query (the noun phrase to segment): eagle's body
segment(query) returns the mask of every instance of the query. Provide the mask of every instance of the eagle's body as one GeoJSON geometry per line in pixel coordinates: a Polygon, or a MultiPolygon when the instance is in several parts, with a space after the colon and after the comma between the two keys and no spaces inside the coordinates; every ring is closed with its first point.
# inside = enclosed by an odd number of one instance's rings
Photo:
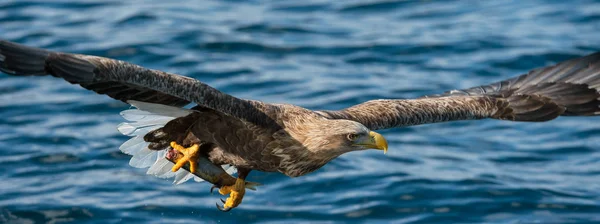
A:
{"type": "MultiPolygon", "coordinates": [[[[217,165],[228,164],[233,164],[237,167],[268,172],[280,172],[292,177],[300,176],[318,169],[342,153],[332,151],[312,151],[308,149],[315,148],[310,144],[322,145],[331,140],[323,138],[325,132],[332,131],[331,120],[316,112],[292,105],[286,104],[274,104],[268,105],[258,102],[254,103],[263,105],[259,108],[273,108],[261,110],[265,115],[276,122],[273,126],[261,126],[232,117],[214,110],[196,107],[193,113],[181,119],[190,119],[194,123],[190,127],[184,126],[178,129],[170,130],[170,136],[179,136],[179,133],[185,133],[185,139],[182,145],[190,145],[194,143],[205,142],[212,143],[214,147],[206,147],[204,152],[211,162],[217,165]]],[[[177,138],[153,140],[157,142],[167,142],[179,140],[177,138]]],[[[177,122],[176,118],[173,122],[177,122]]]]}
{"type": "MultiPolygon", "coordinates": [[[[176,108],[192,103],[198,104],[186,116],[176,117],[162,127],[148,133],[143,138],[149,145],[145,150],[167,150],[190,151],[186,158],[206,157],[215,165],[228,164],[236,166],[240,171],[239,178],[244,179],[250,170],[278,172],[294,177],[312,172],[343,153],[371,148],[386,150],[388,145],[383,138],[372,130],[457,120],[482,119],[487,118],[516,121],[548,121],[562,115],[575,116],[600,115],[600,52],[554,65],[532,70],[527,74],[489,85],[462,90],[454,90],[438,95],[425,96],[418,99],[401,99],[373,100],[338,111],[314,111],[288,104],[273,104],[237,98],[219,91],[195,79],[146,68],[125,62],[101,57],[54,52],[0,40],[0,70],[10,75],[25,76],[53,75],[69,82],[125,102],[138,101],[169,106],[176,108]]],[[[237,192],[244,187],[236,182],[235,189],[225,187],[224,192],[237,192]]],[[[238,202],[227,202],[225,206],[234,207],[242,201],[240,197],[238,202]]],[[[189,159],[190,168],[195,159],[189,159]]],[[[178,161],[174,167],[181,167],[178,161]]]]}
{"type": "Polygon", "coordinates": [[[198,114],[196,122],[189,131],[194,139],[213,143],[218,146],[211,149],[206,152],[210,161],[218,165],[225,164],[235,164],[236,167],[269,172],[281,172],[289,176],[298,176],[313,171],[326,163],[333,157],[322,160],[311,159],[311,153],[307,150],[297,150],[304,148],[303,144],[304,134],[302,130],[298,130],[297,122],[308,123],[314,123],[319,119],[324,119],[313,112],[290,105],[282,105],[276,110],[268,110],[262,111],[271,119],[278,121],[276,125],[260,126],[234,118],[219,112],[208,109],[196,112],[198,114]],[[281,117],[293,113],[294,117],[281,117]],[[282,110],[287,112],[281,113],[282,110]]]}

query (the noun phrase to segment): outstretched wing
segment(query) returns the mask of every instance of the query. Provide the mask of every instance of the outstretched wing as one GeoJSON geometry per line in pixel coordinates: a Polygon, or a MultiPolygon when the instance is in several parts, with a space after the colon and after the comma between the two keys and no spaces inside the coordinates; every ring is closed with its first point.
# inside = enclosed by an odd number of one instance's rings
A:
{"type": "Polygon", "coordinates": [[[427,96],[418,99],[402,100],[373,100],[338,111],[319,111],[322,115],[334,119],[349,119],[357,121],[372,129],[381,129],[446,121],[490,118],[517,121],[548,121],[560,116],[588,116],[600,114],[600,52],[570,60],[554,65],[535,69],[526,74],[503,81],[462,90],[453,90],[442,94],[427,96]]]}
{"type": "Polygon", "coordinates": [[[73,84],[78,84],[87,89],[92,90],[100,94],[105,94],[113,98],[124,101],[133,100],[175,106],[183,106],[191,102],[261,126],[271,126],[275,124],[264,112],[269,109],[269,105],[254,101],[240,99],[219,91],[195,79],[183,76],[145,68],[131,63],[95,56],[54,52],[0,40],[0,71],[14,76],[37,76],[49,74],[56,77],[62,78],[73,84]]]}

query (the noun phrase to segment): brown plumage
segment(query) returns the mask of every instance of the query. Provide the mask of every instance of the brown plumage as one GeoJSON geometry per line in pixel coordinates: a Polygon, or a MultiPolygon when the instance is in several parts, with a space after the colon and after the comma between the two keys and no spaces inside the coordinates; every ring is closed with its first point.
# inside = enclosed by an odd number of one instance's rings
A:
{"type": "Polygon", "coordinates": [[[537,122],[551,120],[559,116],[591,116],[600,114],[600,52],[570,60],[554,65],[536,69],[517,77],[488,85],[480,86],[462,90],[453,90],[442,94],[427,96],[418,99],[406,100],[373,100],[339,111],[320,111],[324,116],[334,119],[348,119],[355,120],[374,130],[397,127],[457,120],[466,120],[488,118],[517,121],[528,121],[537,122]]]}
{"type": "Polygon", "coordinates": [[[197,143],[203,144],[202,153],[216,164],[231,164],[243,169],[283,173],[289,176],[300,176],[315,170],[343,153],[370,148],[383,148],[383,146],[361,144],[373,139],[370,130],[381,129],[447,121],[490,118],[517,121],[547,121],[562,115],[596,115],[600,113],[599,89],[600,85],[600,53],[595,54],[534,70],[527,74],[494,84],[413,99],[373,100],[338,111],[314,111],[288,104],[272,104],[237,98],[219,91],[195,79],[145,68],[125,62],[93,56],[53,52],[24,46],[6,41],[0,41],[0,70],[10,75],[25,76],[48,74],[122,101],[134,100],[180,107],[189,103],[197,104],[192,114],[174,120],[161,129],[149,133],[145,138],[155,150],[167,148],[170,141],[176,141],[186,145],[197,143]]]}

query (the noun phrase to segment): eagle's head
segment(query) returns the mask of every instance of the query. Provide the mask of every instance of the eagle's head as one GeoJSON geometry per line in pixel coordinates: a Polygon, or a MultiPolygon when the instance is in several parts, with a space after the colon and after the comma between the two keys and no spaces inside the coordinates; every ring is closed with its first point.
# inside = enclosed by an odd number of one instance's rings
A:
{"type": "Polygon", "coordinates": [[[360,123],[354,121],[341,119],[337,119],[335,120],[324,120],[313,126],[312,130],[308,131],[304,144],[309,150],[318,155],[329,156],[336,157],[346,152],[370,149],[382,150],[387,153],[388,143],[382,135],[370,130],[360,123]]]}
{"type": "MultiPolygon", "coordinates": [[[[387,153],[388,143],[382,135],[372,131],[360,123],[355,121],[342,119],[330,119],[320,116],[295,116],[293,120],[288,118],[285,131],[273,136],[278,140],[275,148],[273,154],[282,158],[279,168],[286,175],[294,177],[303,175],[318,169],[333,159],[347,152],[371,149],[382,150],[387,153]]],[[[307,113],[304,115],[313,115],[307,113]]]]}

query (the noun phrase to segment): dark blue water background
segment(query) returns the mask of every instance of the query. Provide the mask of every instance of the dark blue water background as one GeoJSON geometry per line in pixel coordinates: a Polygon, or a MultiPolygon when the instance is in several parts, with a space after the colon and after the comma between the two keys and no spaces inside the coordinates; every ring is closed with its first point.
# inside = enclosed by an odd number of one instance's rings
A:
{"type": "MultiPolygon", "coordinates": [[[[247,192],[243,205],[229,213],[218,212],[213,206],[220,196],[209,194],[210,184],[190,182],[175,187],[167,180],[145,175],[145,170],[128,167],[129,158],[117,149],[128,138],[117,133],[115,126],[124,120],[117,114],[129,106],[54,78],[22,78],[0,75],[0,222],[56,222],[93,223],[142,222],[152,223],[305,222],[341,222],[446,223],[453,222],[532,223],[600,222],[600,117],[561,118],[547,123],[514,123],[492,120],[455,122],[382,131],[391,143],[387,156],[378,151],[353,152],[342,156],[315,173],[294,179],[275,173],[253,172],[248,179],[266,184],[255,192],[247,192]]],[[[600,3],[592,1],[185,1],[133,1],[1,0],[0,5],[0,38],[49,49],[118,58],[152,68],[194,77],[235,96],[272,102],[291,103],[313,109],[338,109],[375,98],[410,98],[502,80],[534,68],[600,50],[600,3]]]]}

